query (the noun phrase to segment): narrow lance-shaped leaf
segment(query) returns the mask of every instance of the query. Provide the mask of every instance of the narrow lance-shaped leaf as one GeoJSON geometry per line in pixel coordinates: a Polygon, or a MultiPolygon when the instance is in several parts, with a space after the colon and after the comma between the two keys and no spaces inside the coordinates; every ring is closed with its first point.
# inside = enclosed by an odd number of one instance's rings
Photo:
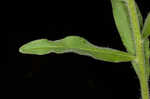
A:
{"type": "Polygon", "coordinates": [[[146,39],[149,35],[150,37],[150,11],[145,21],[143,29],[143,34],[142,35],[143,39],[146,39]]]}
{"type": "Polygon", "coordinates": [[[143,41],[144,47],[145,61],[146,71],[148,75],[149,78],[150,75],[150,68],[149,63],[150,59],[149,50],[150,45],[149,44],[149,39],[147,38],[150,33],[150,13],[149,13],[145,21],[143,30],[142,31],[142,36],[144,43],[143,41]],[[149,34],[148,35],[148,33],[149,33],[149,34]]]}
{"type": "MultiPolygon", "coordinates": [[[[119,32],[121,39],[128,52],[132,54],[135,54],[135,44],[133,36],[132,29],[131,27],[129,14],[127,5],[127,1],[123,0],[111,0],[112,4],[113,12],[113,14],[117,28],[119,32]]],[[[136,6],[139,19],[139,23],[142,29],[143,24],[143,20],[142,15],[139,8],[138,7],[137,3],[136,6]]]]}
{"type": "Polygon", "coordinates": [[[59,53],[63,53],[67,50],[69,49],[67,48],[65,48],[65,46],[63,42],[59,40],[53,41],[49,41],[46,39],[38,39],[40,40],[35,40],[23,45],[24,46],[20,47],[19,52],[26,54],[29,54],[42,55],[48,54],[52,52],[59,53]]]}
{"type": "Polygon", "coordinates": [[[86,40],[81,37],[77,36],[69,36],[65,38],[60,40],[53,41],[49,41],[46,39],[42,39],[33,41],[28,43],[24,45],[20,48],[20,52],[26,54],[31,54],[42,55],[47,54],[52,52],[56,53],[60,53],[71,52],[77,53],[81,55],[87,55],[92,57],[96,59],[111,62],[125,62],[134,60],[135,57],[125,52],[108,48],[98,47],[93,45],[86,40]]]}
{"type": "Polygon", "coordinates": [[[136,4],[136,8],[139,21],[141,31],[143,27],[143,17],[141,12],[137,4],[138,3],[134,3],[136,4]]]}

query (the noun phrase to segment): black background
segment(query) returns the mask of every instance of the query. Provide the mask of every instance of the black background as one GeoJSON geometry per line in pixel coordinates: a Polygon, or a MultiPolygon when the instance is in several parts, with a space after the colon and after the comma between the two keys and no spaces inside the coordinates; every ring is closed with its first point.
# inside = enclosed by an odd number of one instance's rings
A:
{"type": "MultiPolygon", "coordinates": [[[[42,56],[32,55],[27,55],[19,53],[18,50],[20,46],[32,40],[43,38],[46,38],[50,40],[55,40],[63,38],[70,35],[77,35],[85,38],[92,43],[99,46],[103,46],[120,50],[125,51],[113,20],[112,12],[110,0],[101,0],[97,1],[70,1],[42,2],[35,1],[37,2],[13,2],[13,4],[8,5],[8,12],[5,12],[7,21],[6,22],[8,37],[8,59],[7,64],[2,60],[2,64],[8,67],[8,71],[11,70],[11,72],[5,72],[11,80],[11,86],[15,86],[15,88],[26,90],[26,95],[32,94],[32,92],[44,93],[43,97],[44,96],[52,98],[52,96],[71,99],[75,97],[85,98],[89,97],[93,99],[99,98],[100,99],[126,99],[130,98],[135,99],[140,97],[140,93],[138,80],[132,68],[130,63],[114,63],[106,62],[95,60],[90,57],[84,56],[80,56],[76,54],[72,53],[62,54],[54,54],[54,53],[42,56]]],[[[140,8],[144,18],[150,10],[148,0],[136,0],[140,8]]],[[[42,95],[36,93],[35,96],[42,95]]]]}

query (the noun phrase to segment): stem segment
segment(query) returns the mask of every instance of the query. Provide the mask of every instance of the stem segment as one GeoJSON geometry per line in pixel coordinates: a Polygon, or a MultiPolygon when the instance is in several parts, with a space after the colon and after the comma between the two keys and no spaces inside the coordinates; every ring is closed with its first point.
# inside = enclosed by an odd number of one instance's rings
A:
{"type": "Polygon", "coordinates": [[[140,29],[139,21],[136,9],[135,1],[133,0],[128,0],[128,7],[130,18],[131,23],[134,36],[136,51],[136,63],[137,63],[139,67],[138,66],[139,70],[139,75],[138,75],[140,82],[141,89],[142,99],[150,99],[149,94],[148,78],[148,75],[146,71],[145,61],[144,52],[144,47],[143,49],[144,44],[143,44],[141,35],[140,30],[140,29]]]}
{"type": "Polygon", "coordinates": [[[143,78],[140,79],[140,83],[141,89],[142,99],[150,99],[149,97],[149,93],[148,80],[147,79],[143,77],[143,78]]]}

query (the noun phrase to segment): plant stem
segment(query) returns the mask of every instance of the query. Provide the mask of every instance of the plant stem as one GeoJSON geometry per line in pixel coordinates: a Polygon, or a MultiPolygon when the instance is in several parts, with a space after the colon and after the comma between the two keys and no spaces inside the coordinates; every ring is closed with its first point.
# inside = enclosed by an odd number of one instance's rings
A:
{"type": "Polygon", "coordinates": [[[144,47],[143,49],[144,44],[143,44],[141,35],[140,30],[139,21],[136,9],[135,1],[133,0],[128,0],[128,7],[130,18],[131,23],[134,36],[136,51],[136,63],[137,63],[139,67],[138,66],[139,70],[139,74],[138,76],[140,81],[141,91],[142,99],[150,99],[149,96],[148,79],[148,75],[146,71],[145,61],[144,52],[144,47]]]}
{"type": "Polygon", "coordinates": [[[147,78],[143,77],[141,77],[140,80],[141,91],[142,99],[150,99],[149,96],[149,87],[147,78]]]}

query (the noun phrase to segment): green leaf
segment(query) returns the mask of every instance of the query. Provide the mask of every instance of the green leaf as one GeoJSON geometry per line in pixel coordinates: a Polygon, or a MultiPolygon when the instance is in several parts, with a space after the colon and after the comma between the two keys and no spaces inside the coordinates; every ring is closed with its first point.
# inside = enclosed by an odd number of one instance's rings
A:
{"type": "Polygon", "coordinates": [[[143,29],[143,36],[142,34],[143,39],[149,38],[147,37],[150,36],[150,11],[145,21],[143,29]]]}
{"type": "MultiPolygon", "coordinates": [[[[113,14],[115,20],[116,26],[118,30],[122,41],[128,52],[134,55],[135,53],[135,44],[133,35],[131,26],[129,13],[127,5],[127,1],[123,0],[111,0],[112,4],[113,14]]],[[[143,19],[140,11],[137,4],[136,3],[138,18],[139,16],[139,23],[142,29],[143,23],[143,19]]]]}
{"type": "Polygon", "coordinates": [[[21,47],[20,46],[19,52],[26,54],[32,54],[41,55],[48,54],[52,52],[59,53],[63,53],[67,50],[66,49],[62,42],[58,40],[56,41],[49,41],[46,39],[41,39],[39,40],[35,40],[30,42],[26,44],[21,47]]]}
{"type": "Polygon", "coordinates": [[[134,60],[135,57],[125,52],[108,48],[98,47],[90,43],[86,40],[81,37],[77,36],[68,36],[63,39],[55,41],[49,41],[46,39],[36,40],[28,43],[22,46],[19,51],[22,53],[27,54],[31,54],[42,55],[47,54],[52,52],[56,53],[60,53],[71,52],[77,53],[81,55],[85,55],[90,56],[96,59],[111,62],[125,62],[134,60]]]}
{"type": "Polygon", "coordinates": [[[139,8],[137,4],[136,2],[136,5],[137,13],[138,17],[140,26],[141,31],[143,27],[143,17],[139,8]]]}
{"type": "Polygon", "coordinates": [[[149,75],[148,78],[150,75],[150,68],[149,64],[150,66],[149,59],[150,61],[150,57],[149,46],[150,48],[148,36],[150,35],[150,13],[149,13],[145,21],[142,33],[142,37],[144,40],[143,44],[144,42],[144,49],[145,59],[145,63],[147,74],[149,75]]]}

